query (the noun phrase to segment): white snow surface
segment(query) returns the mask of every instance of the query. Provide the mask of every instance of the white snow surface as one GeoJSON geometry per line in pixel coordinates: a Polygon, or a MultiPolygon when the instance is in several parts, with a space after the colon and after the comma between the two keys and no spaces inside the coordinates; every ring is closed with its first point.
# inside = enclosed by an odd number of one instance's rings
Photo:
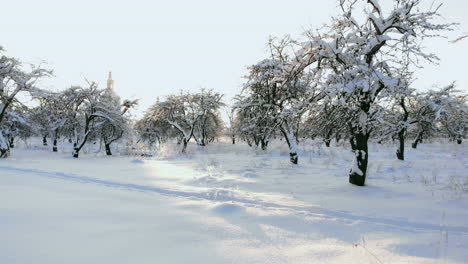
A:
{"type": "Polygon", "coordinates": [[[371,145],[369,151],[370,163],[367,187],[349,185],[347,176],[353,156],[348,147],[334,146],[327,148],[318,143],[300,144],[299,165],[290,164],[287,146],[283,143],[273,144],[267,152],[252,149],[242,143],[234,145],[219,142],[204,148],[189,144],[187,156],[181,156],[170,146],[163,148],[156,159],[125,156],[104,156],[84,152],[79,159],[73,159],[69,151],[54,153],[41,147],[12,149],[11,158],[0,160],[0,263],[112,263],[405,263],[468,263],[468,149],[465,144],[441,143],[422,144],[416,149],[406,149],[406,161],[395,160],[395,146],[371,145]]]}

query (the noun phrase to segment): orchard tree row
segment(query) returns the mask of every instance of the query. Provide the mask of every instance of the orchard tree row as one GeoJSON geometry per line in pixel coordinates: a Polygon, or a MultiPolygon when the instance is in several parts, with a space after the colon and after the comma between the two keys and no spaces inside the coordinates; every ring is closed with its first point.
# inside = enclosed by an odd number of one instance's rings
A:
{"type": "Polygon", "coordinates": [[[266,150],[273,139],[281,138],[288,144],[291,162],[297,165],[299,161],[298,144],[306,144],[306,139],[321,139],[328,148],[332,141],[347,141],[355,158],[349,173],[349,182],[361,186],[365,185],[369,156],[368,145],[370,140],[380,143],[391,141],[397,142],[396,159],[405,160],[405,140],[410,136],[413,149],[424,140],[433,137],[444,137],[461,144],[468,127],[467,95],[457,90],[455,83],[427,91],[414,86],[415,70],[428,63],[436,64],[439,60],[436,54],[422,48],[427,38],[442,37],[445,32],[452,31],[457,24],[441,22],[440,6],[432,5],[425,10],[421,0],[390,0],[382,8],[377,0],[339,0],[340,14],[318,30],[310,30],[298,39],[290,38],[271,38],[268,44],[270,55],[248,68],[244,86],[229,110],[229,121],[225,125],[219,112],[225,107],[222,94],[205,89],[195,92],[180,92],[157,100],[139,121],[131,122],[128,112],[137,102],[126,100],[122,102],[112,89],[99,89],[96,83],[90,82],[84,87],[72,87],[60,92],[50,92],[35,87],[38,79],[51,75],[50,71],[39,68],[25,69],[18,60],[2,55],[0,62],[0,157],[7,157],[16,137],[40,136],[46,145],[51,140],[53,151],[57,151],[59,139],[66,140],[73,144],[73,156],[77,157],[87,142],[103,141],[107,155],[111,155],[111,144],[126,137],[133,148],[142,143],[151,148],[169,141],[176,141],[181,147],[181,152],[185,153],[189,142],[193,140],[200,146],[206,146],[220,136],[228,136],[232,141],[243,140],[250,146],[266,150]],[[16,98],[20,92],[27,92],[35,106],[25,105],[16,98]]]}

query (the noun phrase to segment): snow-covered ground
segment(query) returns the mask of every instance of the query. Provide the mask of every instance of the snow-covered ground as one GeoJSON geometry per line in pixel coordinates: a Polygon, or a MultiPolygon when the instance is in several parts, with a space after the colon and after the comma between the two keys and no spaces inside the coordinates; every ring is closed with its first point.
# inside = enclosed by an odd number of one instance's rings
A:
{"type": "Polygon", "coordinates": [[[190,145],[188,156],[181,156],[170,146],[165,147],[156,158],[121,156],[109,157],[86,153],[74,160],[68,152],[53,153],[40,147],[13,149],[11,158],[0,160],[0,263],[240,263],[468,263],[468,147],[464,144],[421,144],[417,150],[407,149],[406,161],[396,161],[394,146],[371,145],[368,187],[357,187],[346,183],[352,155],[347,148],[338,146],[327,148],[317,143],[308,144],[301,152],[298,165],[289,164],[286,146],[278,142],[266,152],[256,151],[242,144],[215,143],[204,148],[190,145]]]}

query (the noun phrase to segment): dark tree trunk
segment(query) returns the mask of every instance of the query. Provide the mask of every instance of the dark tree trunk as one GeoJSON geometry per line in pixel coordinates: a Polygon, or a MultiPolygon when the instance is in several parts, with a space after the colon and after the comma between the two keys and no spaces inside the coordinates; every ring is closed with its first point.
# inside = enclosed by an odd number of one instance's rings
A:
{"type": "Polygon", "coordinates": [[[257,147],[258,147],[260,143],[260,140],[255,136],[253,137],[256,148],[257,147]]]}
{"type": "Polygon", "coordinates": [[[355,165],[351,170],[349,176],[349,183],[360,186],[365,186],[366,175],[368,162],[368,135],[361,132],[357,132],[359,133],[352,135],[350,140],[352,148],[355,155],[355,165]]]}
{"type": "Polygon", "coordinates": [[[462,144],[462,139],[460,138],[458,139],[457,140],[457,144],[462,144]]]}
{"type": "Polygon", "coordinates": [[[294,164],[298,164],[298,154],[294,152],[290,152],[290,161],[294,164]]]}
{"type": "Polygon", "coordinates": [[[47,136],[43,136],[43,146],[47,146],[48,144],[47,140],[47,136]]]}
{"type": "Polygon", "coordinates": [[[333,134],[333,129],[329,129],[324,140],[326,147],[330,147],[332,132],[333,134]]]}
{"type": "Polygon", "coordinates": [[[53,148],[53,152],[57,152],[58,151],[57,144],[57,140],[59,136],[58,137],[59,133],[59,130],[57,129],[55,129],[54,133],[53,148]]]}
{"type": "Polygon", "coordinates": [[[236,142],[235,136],[232,136],[232,144],[235,144],[236,142]]]}
{"type": "Polygon", "coordinates": [[[260,141],[261,145],[261,149],[264,150],[266,150],[268,145],[268,141],[267,141],[263,139],[261,140],[260,141]]]}
{"type": "Polygon", "coordinates": [[[89,134],[89,129],[90,123],[94,120],[94,116],[90,116],[86,115],[85,131],[84,129],[85,135],[81,142],[79,146],[76,141],[74,144],[73,157],[76,158],[80,157],[79,156],[79,152],[85,144],[88,138],[89,134]]]}
{"type": "Polygon", "coordinates": [[[412,148],[416,149],[418,144],[421,142],[422,142],[422,138],[423,132],[421,132],[423,131],[419,132],[416,138],[412,144],[412,148]]]}
{"type": "Polygon", "coordinates": [[[203,139],[201,139],[199,145],[200,146],[204,146],[202,147],[206,146],[205,140],[203,139]]]}
{"type": "MultiPolygon", "coordinates": [[[[405,137],[406,131],[406,124],[408,120],[409,114],[406,107],[404,98],[401,98],[400,103],[400,107],[401,105],[404,114],[403,114],[401,126],[400,130],[398,133],[399,147],[397,150],[396,155],[399,160],[404,160],[405,137]]],[[[396,136],[391,137],[394,139],[395,137],[396,136]]]]}
{"type": "Polygon", "coordinates": [[[398,134],[399,146],[399,147],[396,152],[396,155],[399,160],[404,160],[404,156],[405,140],[405,129],[401,129],[398,134]]]}
{"type": "Polygon", "coordinates": [[[249,138],[247,136],[246,141],[249,147],[252,147],[253,146],[249,138]]]}
{"type": "Polygon", "coordinates": [[[53,143],[53,152],[57,152],[58,151],[57,144],[57,137],[55,137],[53,143]]]}
{"type": "Polygon", "coordinates": [[[7,146],[7,148],[0,148],[0,158],[5,158],[9,157],[10,153],[10,150],[7,146]]]}
{"type": "Polygon", "coordinates": [[[10,148],[14,148],[14,137],[11,137],[9,141],[9,146],[10,148]]]}
{"type": "Polygon", "coordinates": [[[187,141],[184,137],[183,142],[183,144],[182,153],[186,153],[187,146],[188,144],[188,139],[187,141]]]}
{"type": "Polygon", "coordinates": [[[80,149],[76,147],[74,147],[73,152],[73,156],[74,158],[78,158],[79,157],[79,153],[80,149]]]}
{"type": "Polygon", "coordinates": [[[339,142],[341,139],[341,135],[338,133],[336,133],[335,139],[337,144],[338,142],[339,144],[339,142]]]}
{"type": "Polygon", "coordinates": [[[112,155],[111,148],[110,147],[110,143],[105,143],[105,147],[106,155],[112,155]]]}

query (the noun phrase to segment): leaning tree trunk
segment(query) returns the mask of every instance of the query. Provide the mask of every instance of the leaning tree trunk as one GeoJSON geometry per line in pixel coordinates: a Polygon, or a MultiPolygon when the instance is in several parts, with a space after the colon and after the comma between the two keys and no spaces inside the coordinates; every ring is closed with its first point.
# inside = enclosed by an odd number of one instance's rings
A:
{"type": "Polygon", "coordinates": [[[298,164],[298,150],[297,143],[294,136],[292,131],[289,128],[285,127],[287,128],[282,128],[281,131],[282,132],[287,143],[290,151],[289,156],[290,154],[290,159],[291,163],[296,164],[298,164]]]}
{"type": "Polygon", "coordinates": [[[251,140],[250,141],[249,137],[246,137],[246,141],[249,147],[253,147],[251,140]]]}
{"type": "Polygon", "coordinates": [[[419,132],[416,138],[412,144],[412,148],[416,149],[418,144],[418,143],[422,142],[422,138],[423,132],[422,130],[421,132],[419,132]]]}
{"type": "Polygon", "coordinates": [[[361,132],[356,132],[358,133],[353,134],[350,140],[352,148],[352,150],[355,155],[355,159],[353,164],[353,168],[350,170],[349,177],[349,183],[360,186],[364,186],[365,184],[367,170],[368,160],[368,135],[361,132]]]}
{"type": "MultiPolygon", "coordinates": [[[[82,149],[86,142],[88,138],[89,134],[89,127],[92,120],[93,122],[94,116],[89,117],[91,116],[86,115],[85,130],[84,129],[85,134],[80,144],[78,145],[76,141],[75,142],[74,144],[73,155],[74,158],[78,158],[80,150],[82,149]]],[[[77,136],[76,139],[78,139],[77,136]]]]}
{"type": "Polygon", "coordinates": [[[9,157],[10,153],[10,149],[8,147],[4,148],[5,147],[0,147],[0,158],[5,158],[9,157]]]}

